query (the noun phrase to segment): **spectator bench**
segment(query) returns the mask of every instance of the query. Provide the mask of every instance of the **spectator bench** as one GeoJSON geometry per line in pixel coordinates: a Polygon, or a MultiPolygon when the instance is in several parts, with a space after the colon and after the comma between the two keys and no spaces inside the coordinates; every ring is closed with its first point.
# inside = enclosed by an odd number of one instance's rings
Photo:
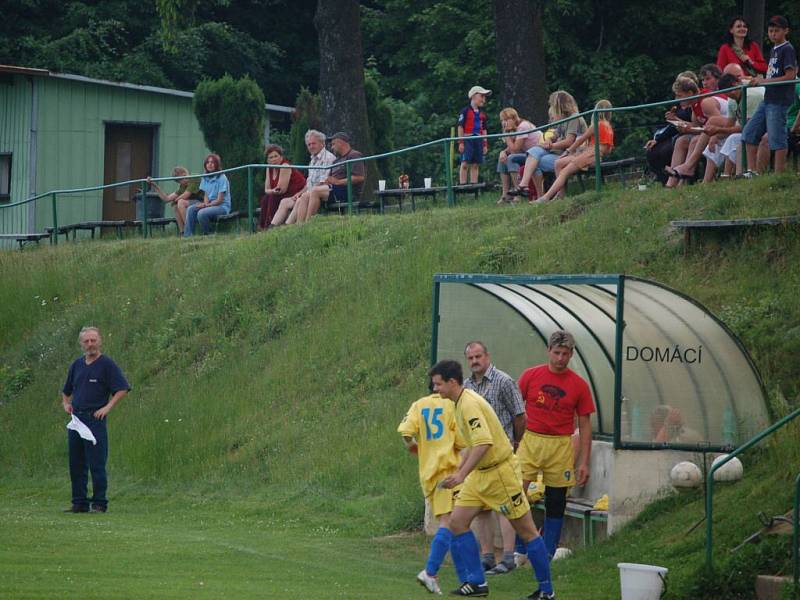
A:
{"type": "Polygon", "coordinates": [[[793,216],[754,218],[727,220],[675,220],[670,222],[671,226],[677,229],[683,229],[685,248],[689,249],[700,233],[711,233],[719,236],[749,228],[758,227],[776,227],[800,224],[800,215],[793,216]]]}
{"type": "MultiPolygon", "coordinates": [[[[447,186],[436,186],[428,188],[403,188],[380,190],[375,190],[375,194],[378,199],[379,206],[378,210],[382,215],[389,204],[387,200],[396,199],[398,208],[402,213],[404,199],[409,199],[411,203],[412,211],[416,209],[415,197],[420,196],[424,197],[430,196],[435,203],[438,194],[441,193],[447,194],[447,186]]],[[[453,190],[455,195],[464,194],[473,194],[476,201],[480,193],[487,188],[486,182],[481,183],[473,184],[454,185],[453,190]]]]}
{"type": "MultiPolygon", "coordinates": [[[[595,543],[595,537],[594,524],[599,522],[605,524],[608,520],[608,512],[605,510],[598,510],[593,508],[594,502],[588,499],[568,497],[565,513],[565,518],[569,517],[577,519],[581,521],[582,538],[584,547],[590,546],[595,543]]],[[[544,499],[535,502],[531,507],[535,510],[541,510],[543,514],[545,509],[544,499]]]]}
{"type": "MultiPolygon", "coordinates": [[[[625,187],[629,179],[633,178],[637,181],[641,177],[646,160],[644,157],[631,157],[618,160],[601,162],[601,177],[604,184],[608,178],[615,177],[621,181],[623,187],[625,187]]],[[[595,170],[593,165],[584,170],[577,173],[577,180],[581,187],[581,191],[585,192],[587,188],[586,180],[593,181],[595,176],[595,170]]]]}
{"type": "Polygon", "coordinates": [[[11,239],[17,242],[19,245],[20,250],[22,250],[25,244],[35,242],[38,246],[39,240],[47,238],[51,238],[51,233],[5,233],[0,235],[0,239],[11,239]]]}

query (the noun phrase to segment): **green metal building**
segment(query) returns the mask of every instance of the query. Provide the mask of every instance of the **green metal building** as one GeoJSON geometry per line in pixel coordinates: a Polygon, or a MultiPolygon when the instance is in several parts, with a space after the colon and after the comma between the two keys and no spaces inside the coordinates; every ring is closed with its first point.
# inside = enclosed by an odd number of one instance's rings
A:
{"type": "MultiPolygon", "coordinates": [[[[185,166],[193,173],[202,173],[202,159],[208,152],[192,109],[192,93],[162,88],[106,81],[30,68],[0,65],[0,207],[51,191],[89,187],[148,176],[169,176],[175,164],[185,166]]],[[[86,221],[134,219],[136,214],[134,185],[99,191],[57,195],[59,225],[86,221]]],[[[41,232],[52,224],[52,204],[49,197],[19,206],[0,210],[0,233],[41,232]]],[[[286,118],[293,108],[269,104],[265,141],[269,136],[269,119],[286,118]]],[[[166,183],[165,190],[173,190],[172,183],[166,183]]]]}

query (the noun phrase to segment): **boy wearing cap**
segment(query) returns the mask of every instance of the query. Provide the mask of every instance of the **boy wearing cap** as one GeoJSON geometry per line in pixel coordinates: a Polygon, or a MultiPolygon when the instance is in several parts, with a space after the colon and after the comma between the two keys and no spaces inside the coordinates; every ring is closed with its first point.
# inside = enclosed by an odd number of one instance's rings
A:
{"type": "MultiPolygon", "coordinates": [[[[787,111],[793,100],[793,86],[788,85],[774,86],[765,87],[764,99],[743,129],[742,138],[746,145],[747,163],[748,170],[744,173],[744,177],[751,178],[758,175],[756,171],[758,143],[766,130],[770,149],[775,152],[775,173],[784,171],[788,145],[786,132],[787,128],[787,111]]],[[[779,15],[771,18],[768,23],[768,36],[773,45],[770,55],[766,78],[757,76],[752,79],[750,85],[794,80],[797,74],[797,59],[795,50],[787,39],[789,29],[787,19],[779,15]]]]}
{"type": "MultiPolygon", "coordinates": [[[[457,130],[457,137],[485,135],[487,133],[485,124],[487,116],[481,108],[485,105],[486,96],[490,95],[492,91],[479,86],[473,86],[468,93],[470,104],[459,112],[457,130]]],[[[488,140],[475,140],[459,140],[458,145],[458,150],[461,155],[461,162],[459,174],[459,184],[467,184],[469,175],[469,183],[478,183],[479,166],[483,163],[484,154],[488,153],[488,140]]]]}

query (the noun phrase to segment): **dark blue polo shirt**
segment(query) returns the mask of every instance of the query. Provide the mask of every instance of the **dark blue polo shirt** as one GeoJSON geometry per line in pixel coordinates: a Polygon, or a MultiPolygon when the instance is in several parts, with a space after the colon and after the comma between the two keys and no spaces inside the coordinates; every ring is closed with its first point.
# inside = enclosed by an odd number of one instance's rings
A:
{"type": "Polygon", "coordinates": [[[122,390],[131,390],[128,382],[120,369],[113,360],[103,354],[88,366],[83,356],[73,362],[69,369],[66,381],[63,388],[63,393],[72,397],[72,405],[74,410],[83,411],[94,411],[106,405],[113,394],[122,390]]]}

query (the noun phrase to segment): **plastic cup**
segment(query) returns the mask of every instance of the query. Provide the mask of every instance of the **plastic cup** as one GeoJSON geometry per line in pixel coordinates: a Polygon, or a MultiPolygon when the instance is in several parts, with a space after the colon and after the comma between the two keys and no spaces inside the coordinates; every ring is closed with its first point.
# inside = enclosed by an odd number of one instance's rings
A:
{"type": "Polygon", "coordinates": [[[428,177],[424,178],[424,187],[427,188],[431,188],[432,186],[432,178],[428,177]]]}
{"type": "Polygon", "coordinates": [[[386,180],[380,180],[379,179],[378,184],[379,191],[385,191],[386,187],[386,180]]]}

